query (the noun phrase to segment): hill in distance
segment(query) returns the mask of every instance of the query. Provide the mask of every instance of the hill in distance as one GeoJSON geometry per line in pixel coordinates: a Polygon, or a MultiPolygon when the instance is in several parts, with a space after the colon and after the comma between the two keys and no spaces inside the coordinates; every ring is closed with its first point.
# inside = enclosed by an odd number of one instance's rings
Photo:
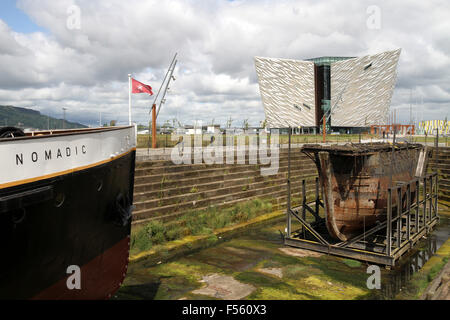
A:
{"type": "MultiPolygon", "coordinates": [[[[39,129],[43,130],[50,129],[63,129],[63,120],[50,117],[43,115],[38,111],[30,109],[23,108],[10,106],[4,106],[0,105],[0,127],[8,126],[19,127],[23,129],[28,128],[39,129]]],[[[87,126],[75,122],[65,121],[64,124],[64,129],[87,128],[87,126]]]]}

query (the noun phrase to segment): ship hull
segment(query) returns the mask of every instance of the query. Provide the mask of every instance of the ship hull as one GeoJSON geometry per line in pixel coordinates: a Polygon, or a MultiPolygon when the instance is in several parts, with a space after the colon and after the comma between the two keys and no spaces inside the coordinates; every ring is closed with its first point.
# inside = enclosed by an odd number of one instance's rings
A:
{"type": "MultiPolygon", "coordinates": [[[[74,169],[66,170],[61,174],[56,173],[45,175],[41,178],[26,179],[4,184],[0,191],[0,245],[4,263],[0,264],[0,299],[106,299],[111,297],[120,286],[126,274],[128,264],[134,179],[135,147],[127,149],[119,148],[117,153],[107,159],[74,169]]],[[[85,142],[86,148],[91,153],[95,152],[96,137],[87,135],[82,139],[91,138],[90,142],[85,142]]],[[[125,132],[124,137],[129,137],[129,133],[125,132]]],[[[72,137],[76,143],[78,137],[72,137]]],[[[118,130],[115,134],[122,135],[118,130]]],[[[69,165],[74,166],[75,160],[69,165]]]]}
{"type": "MultiPolygon", "coordinates": [[[[410,181],[414,178],[414,174],[417,164],[418,148],[408,148],[397,150],[393,153],[388,149],[369,152],[356,152],[324,150],[320,148],[308,150],[314,153],[314,158],[318,169],[326,214],[326,225],[330,235],[334,238],[342,241],[346,241],[368,229],[376,224],[386,219],[387,205],[387,190],[391,186],[410,181]]],[[[402,208],[406,208],[406,189],[402,188],[400,204],[402,208]]],[[[393,212],[397,211],[397,194],[392,194],[393,212]]],[[[415,200],[416,194],[415,185],[411,189],[411,201],[415,200]]]]}

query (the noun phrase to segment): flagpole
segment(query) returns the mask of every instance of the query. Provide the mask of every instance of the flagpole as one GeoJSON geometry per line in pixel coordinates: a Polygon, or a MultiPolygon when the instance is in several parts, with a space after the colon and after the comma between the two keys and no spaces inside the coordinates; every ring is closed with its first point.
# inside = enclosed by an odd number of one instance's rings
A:
{"type": "Polygon", "coordinates": [[[132,123],[131,120],[131,86],[132,88],[131,81],[131,74],[128,74],[129,82],[129,125],[133,124],[132,123]]]}

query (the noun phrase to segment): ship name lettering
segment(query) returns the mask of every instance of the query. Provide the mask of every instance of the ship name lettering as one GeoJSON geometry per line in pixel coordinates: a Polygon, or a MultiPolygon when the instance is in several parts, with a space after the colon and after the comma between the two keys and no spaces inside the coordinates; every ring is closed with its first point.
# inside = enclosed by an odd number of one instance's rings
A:
{"type": "MultiPolygon", "coordinates": [[[[54,150],[56,150],[56,159],[67,157],[68,158],[72,156],[76,156],[79,154],[78,149],[78,145],[73,148],[69,147],[63,148],[59,148],[54,150]]],[[[52,149],[47,149],[42,152],[42,154],[35,151],[31,153],[30,158],[33,163],[38,163],[41,154],[41,160],[42,158],[46,161],[53,159],[52,155],[52,149]]],[[[24,165],[24,153],[17,153],[15,156],[16,166],[24,165]]],[[[87,149],[86,145],[81,145],[81,154],[87,154],[87,149]]]]}
{"type": "Polygon", "coordinates": [[[16,165],[19,165],[19,161],[22,166],[23,164],[23,155],[21,152],[20,157],[17,153],[16,156],[16,165]]]}

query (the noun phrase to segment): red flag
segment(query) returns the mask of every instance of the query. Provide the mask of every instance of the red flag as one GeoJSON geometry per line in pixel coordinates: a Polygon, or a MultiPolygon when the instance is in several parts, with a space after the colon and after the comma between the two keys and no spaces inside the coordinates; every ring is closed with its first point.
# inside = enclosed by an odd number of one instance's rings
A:
{"type": "Polygon", "coordinates": [[[153,94],[151,86],[147,85],[144,84],[132,78],[132,93],[148,93],[149,95],[153,95],[153,94]]]}

